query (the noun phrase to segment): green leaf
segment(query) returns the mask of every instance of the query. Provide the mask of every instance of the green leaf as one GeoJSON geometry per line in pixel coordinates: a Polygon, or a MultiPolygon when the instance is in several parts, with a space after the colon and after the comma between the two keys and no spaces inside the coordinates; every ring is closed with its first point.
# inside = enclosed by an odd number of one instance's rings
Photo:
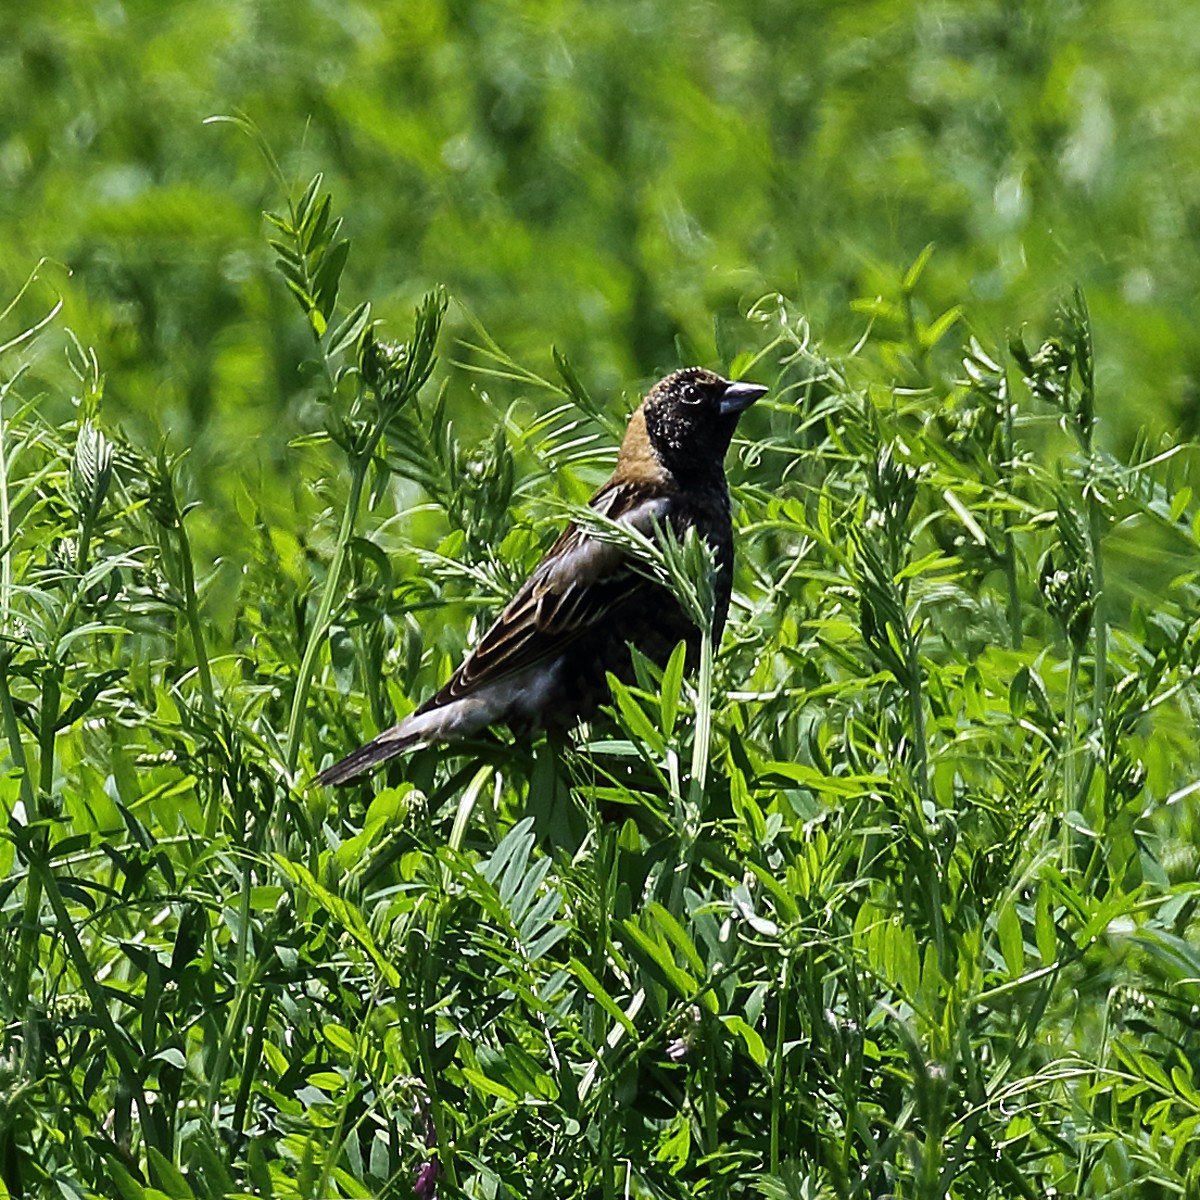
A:
{"type": "MultiPolygon", "coordinates": [[[[109,1178],[115,1185],[119,1194],[118,1200],[145,1200],[146,1190],[129,1172],[119,1161],[110,1159],[106,1164],[106,1171],[109,1178]]],[[[10,1194],[0,1181],[0,1200],[8,1200],[10,1194]]]]}
{"type": "Polygon", "coordinates": [[[623,723],[632,738],[639,742],[659,756],[666,755],[666,746],[662,733],[650,720],[644,709],[626,686],[611,673],[608,678],[611,693],[623,723]]]}
{"type": "Polygon", "coordinates": [[[1009,688],[1009,710],[1013,718],[1018,721],[1024,716],[1030,683],[1030,672],[1028,667],[1022,665],[1015,674],[1009,688]]]}
{"type": "Polygon", "coordinates": [[[647,906],[646,913],[647,919],[652,920],[668,937],[698,975],[705,974],[706,968],[693,942],[677,919],[660,903],[656,901],[647,906]]]}
{"type": "Polygon", "coordinates": [[[277,257],[276,267],[289,277],[301,282],[304,278],[305,264],[304,257],[290,244],[270,238],[268,245],[275,253],[277,257]]]}
{"type": "Polygon", "coordinates": [[[914,290],[935,250],[935,243],[929,242],[921,251],[914,262],[906,272],[901,282],[901,290],[909,294],[914,290]]]}
{"type": "MultiPolygon", "coordinates": [[[[332,245],[322,258],[313,281],[316,306],[326,324],[332,316],[335,307],[342,274],[349,254],[350,243],[347,239],[332,245]]],[[[318,336],[325,332],[323,324],[318,336]]]]}
{"type": "Polygon", "coordinates": [[[1056,960],[1058,949],[1056,930],[1051,910],[1051,889],[1044,885],[1039,888],[1035,911],[1035,938],[1042,964],[1048,966],[1056,960]]]}
{"type": "MultiPolygon", "coordinates": [[[[480,875],[500,890],[502,902],[505,894],[502,878],[512,872],[517,877],[523,874],[535,841],[533,817],[524,817],[511,828],[480,869],[480,875]]],[[[510,896],[515,884],[510,884],[507,890],[510,896]]]]}
{"type": "Polygon", "coordinates": [[[331,211],[331,197],[327,192],[316,204],[313,210],[300,224],[302,246],[305,254],[311,254],[322,245],[322,240],[327,228],[331,211]]]}
{"type": "Polygon", "coordinates": [[[152,1183],[174,1200],[195,1200],[194,1193],[177,1167],[154,1146],[148,1146],[146,1150],[152,1183]]]}
{"type": "Polygon", "coordinates": [[[735,1014],[721,1017],[722,1024],[733,1033],[740,1037],[752,1059],[760,1068],[765,1067],[768,1059],[768,1050],[761,1036],[740,1016],[735,1014]]]}
{"type": "Polygon", "coordinates": [[[1177,522],[1182,518],[1187,509],[1192,497],[1192,490],[1190,486],[1184,485],[1172,499],[1170,513],[1172,521],[1177,522]]]}
{"type": "Polygon", "coordinates": [[[331,1095],[335,1094],[343,1089],[348,1081],[337,1071],[327,1070],[329,1071],[314,1071],[308,1074],[306,1078],[307,1083],[331,1095]]]}
{"type": "Polygon", "coordinates": [[[1019,976],[1024,968],[1025,956],[1021,923],[1014,900],[1010,899],[1000,910],[997,925],[997,930],[1002,955],[1010,975],[1014,977],[1019,976]]]}
{"type": "Polygon", "coordinates": [[[251,1139],[247,1153],[247,1172],[259,1196],[272,1200],[276,1194],[272,1178],[271,1169],[263,1139],[251,1139]]]}
{"type": "Polygon", "coordinates": [[[263,1042],[263,1055],[271,1069],[278,1076],[282,1077],[288,1072],[290,1065],[287,1058],[280,1049],[268,1040],[263,1042]]]}
{"type": "Polygon", "coordinates": [[[392,987],[400,986],[400,976],[396,969],[382,954],[358,908],[320,884],[306,867],[289,861],[283,856],[276,853],[274,860],[283,873],[306,891],[332,916],[336,919],[370,957],[392,987]]]}
{"type": "Polygon", "coordinates": [[[925,348],[931,349],[939,343],[952,326],[960,320],[963,314],[962,306],[956,305],[942,313],[935,321],[921,332],[920,341],[925,348]]]}
{"type": "Polygon", "coordinates": [[[679,704],[686,659],[686,643],[680,642],[673,651],[664,669],[662,678],[660,706],[662,730],[664,737],[669,740],[673,735],[674,727],[679,704]]]}
{"type": "Polygon", "coordinates": [[[235,1190],[233,1181],[220,1153],[213,1144],[216,1136],[211,1130],[200,1130],[185,1143],[190,1160],[187,1164],[191,1178],[197,1180],[197,1187],[203,1187],[206,1200],[226,1200],[235,1190]]]}
{"type": "Polygon", "coordinates": [[[632,1022],[587,966],[575,957],[567,963],[567,970],[580,981],[588,992],[605,1013],[615,1021],[632,1037],[636,1037],[636,1029],[632,1022]]]}
{"type": "MultiPolygon", "coordinates": [[[[677,965],[667,945],[640,928],[636,921],[631,918],[620,923],[623,929],[659,970],[681,998],[688,1000],[695,999],[700,990],[697,980],[689,973],[677,965]]],[[[712,1011],[716,1012],[716,999],[709,990],[699,995],[700,1002],[712,1011]]]]}
{"type": "Polygon", "coordinates": [[[677,1174],[686,1167],[690,1158],[691,1142],[691,1121],[688,1112],[683,1112],[676,1115],[667,1128],[660,1136],[654,1155],[658,1161],[669,1164],[672,1175],[677,1174]]]}
{"type": "Polygon", "coordinates": [[[295,229],[302,229],[311,219],[313,209],[318,200],[318,196],[323,180],[323,173],[318,172],[311,180],[301,198],[295,207],[295,229]]]}
{"type": "Polygon", "coordinates": [[[321,1034],[331,1047],[352,1058],[357,1054],[356,1042],[353,1034],[342,1025],[334,1024],[322,1025],[321,1034]]]}
{"type": "Polygon", "coordinates": [[[356,342],[370,321],[371,307],[369,302],[364,301],[351,311],[345,319],[329,334],[326,353],[332,357],[346,350],[356,342]]]}
{"type": "Polygon", "coordinates": [[[186,1059],[182,1051],[175,1047],[168,1047],[159,1051],[151,1057],[151,1062],[164,1062],[177,1069],[182,1070],[186,1068],[186,1059]]]}
{"type": "Polygon", "coordinates": [[[463,1077],[474,1086],[477,1092],[515,1104],[519,1098],[516,1092],[505,1085],[491,1079],[479,1071],[465,1066],[462,1070],[463,1077]]]}

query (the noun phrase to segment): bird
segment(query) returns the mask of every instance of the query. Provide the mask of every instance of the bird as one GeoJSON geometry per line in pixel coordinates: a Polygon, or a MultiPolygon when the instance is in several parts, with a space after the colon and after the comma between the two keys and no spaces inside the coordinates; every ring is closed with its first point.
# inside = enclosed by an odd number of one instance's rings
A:
{"type": "MultiPolygon", "coordinates": [[[[563,733],[592,716],[609,697],[607,672],[628,683],[634,677],[630,644],[662,668],[680,640],[687,643],[689,668],[697,661],[701,635],[668,588],[637,570],[637,563],[622,546],[571,521],[444,686],[413,713],[315,776],[320,785],[346,784],[394,756],[421,745],[458,742],[504,724],[518,734],[563,733]]],[[[630,418],[611,478],[592,496],[588,506],[602,517],[652,537],[657,526],[669,526],[680,540],[691,528],[707,542],[715,561],[713,643],[719,641],[730,605],[734,551],[730,496],[723,464],[741,413],[769,391],[764,385],[726,379],[707,368],[687,367],[657,381],[630,418]]]]}

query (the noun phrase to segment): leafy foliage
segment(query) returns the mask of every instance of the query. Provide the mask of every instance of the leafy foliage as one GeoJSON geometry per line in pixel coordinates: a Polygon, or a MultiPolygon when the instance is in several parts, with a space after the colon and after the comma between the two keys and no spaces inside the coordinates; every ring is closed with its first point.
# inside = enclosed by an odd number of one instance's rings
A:
{"type": "MultiPolygon", "coordinates": [[[[872,308],[877,324],[848,353],[819,346],[789,299],[771,293],[749,310],[729,372],[772,380],[772,396],[746,417],[732,463],[741,559],[730,629],[689,683],[681,655],[614,691],[610,714],[564,751],[497,738],[454,751],[425,749],[347,793],[307,788],[314,769],[425,697],[468,643],[470,619],[494,609],[609,464],[612,419],[561,354],[558,383],[520,365],[479,327],[455,353],[482,384],[472,437],[465,443],[439,393],[445,300],[431,292],[403,345],[380,339],[369,307],[342,301],[347,252],[320,176],[272,220],[276,259],[311,335],[306,366],[323,424],[301,449],[329,441],[345,459],[341,477],[303,481],[330,504],[313,530],[254,517],[257,540],[243,549],[235,620],[221,625],[187,533],[194,517],[169,450],[147,453],[109,421],[98,357],[75,345],[75,416],[55,425],[15,370],[4,385],[0,448],[3,589],[0,697],[6,837],[0,848],[4,951],[0,1178],[9,1194],[160,1196],[737,1196],[793,1197],[1192,1194],[1199,1102],[1196,720],[1200,619],[1191,445],[1140,446],[1121,461],[1094,436],[1106,410],[1084,296],[1074,293],[1036,349],[952,343],[961,315],[888,323],[880,312],[915,310],[925,255],[872,308]]],[[[702,546],[650,543],[636,548],[699,615],[711,601],[702,546]]]]}
{"type": "MultiPolygon", "coordinates": [[[[318,168],[337,196],[354,196],[337,239],[353,238],[350,285],[395,330],[437,284],[475,311],[518,360],[536,367],[557,344],[599,398],[686,361],[730,361],[740,351],[746,303],[775,291],[792,297],[832,346],[857,338],[863,307],[872,307],[880,335],[903,337],[909,321],[928,331],[962,305],[988,345],[1005,344],[1009,330],[1047,327],[1062,286],[1085,285],[1103,352],[1106,439],[1127,454],[1139,429],[1200,428],[1200,297],[1195,286],[1200,148],[1195,137],[1197,24],[1191,0],[1021,0],[877,0],[856,7],[827,0],[692,1],[618,0],[611,4],[360,0],[350,7],[214,0],[125,0],[98,9],[91,0],[14,7],[0,49],[0,176],[7,218],[0,230],[0,296],[13,295],[37,254],[52,260],[25,309],[27,326],[47,290],[62,295],[66,322],[110,371],[112,413],[140,444],[188,446],[187,495],[200,501],[190,534],[204,559],[227,559],[256,537],[256,516],[282,527],[298,509],[315,525],[322,499],[278,482],[304,474],[283,438],[316,428],[312,393],[295,366],[308,354],[309,330],[292,320],[258,216],[279,194],[248,142],[204,121],[215,113],[248,112],[265,131],[297,196],[318,168]],[[890,284],[930,241],[938,247],[907,303],[890,284]],[[225,481],[245,478],[253,503],[225,481]]],[[[53,330],[30,360],[30,392],[45,390],[60,422],[69,385],[53,330]]],[[[212,583],[223,621],[234,620],[235,571],[212,583]]],[[[455,420],[470,381],[444,365],[455,420]]],[[[469,323],[452,310],[450,333],[469,337],[469,323]]]]}

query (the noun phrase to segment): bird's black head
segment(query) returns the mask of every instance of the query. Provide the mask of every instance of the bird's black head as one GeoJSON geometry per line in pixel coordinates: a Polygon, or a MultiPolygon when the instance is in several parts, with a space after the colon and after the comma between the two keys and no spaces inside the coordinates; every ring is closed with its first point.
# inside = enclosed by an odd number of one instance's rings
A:
{"type": "Polygon", "coordinates": [[[647,435],[660,462],[678,478],[720,471],[741,412],[768,392],[765,386],[741,382],[731,382],[706,369],[692,367],[675,372],[658,382],[647,395],[643,408],[647,435]]]}

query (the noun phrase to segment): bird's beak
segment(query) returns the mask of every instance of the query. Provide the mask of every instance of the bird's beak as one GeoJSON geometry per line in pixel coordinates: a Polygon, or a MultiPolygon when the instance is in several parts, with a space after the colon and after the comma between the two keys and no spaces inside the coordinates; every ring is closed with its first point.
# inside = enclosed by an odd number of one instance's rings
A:
{"type": "Polygon", "coordinates": [[[720,402],[720,413],[725,416],[739,414],[767,393],[768,389],[766,386],[740,381],[728,384],[720,402]]]}

